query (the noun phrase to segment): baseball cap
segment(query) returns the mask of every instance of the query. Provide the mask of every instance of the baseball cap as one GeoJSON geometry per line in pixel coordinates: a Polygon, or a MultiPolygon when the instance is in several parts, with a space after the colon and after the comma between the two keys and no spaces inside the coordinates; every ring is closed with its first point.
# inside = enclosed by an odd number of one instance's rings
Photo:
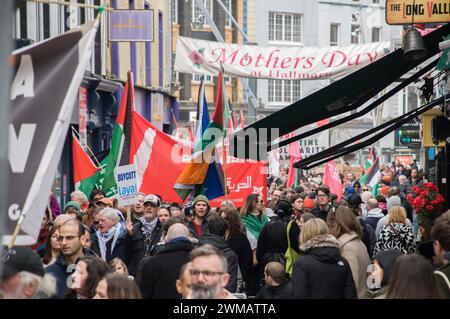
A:
{"type": "Polygon", "coordinates": [[[64,210],[65,211],[68,207],[72,207],[78,210],[79,212],[81,208],[80,209],[80,204],[78,202],[74,201],[70,201],[65,205],[64,210]]]}
{"type": "Polygon", "coordinates": [[[146,203],[150,203],[152,206],[156,207],[160,207],[161,203],[159,198],[155,195],[154,194],[150,194],[146,196],[145,195],[144,202],[144,206],[146,203]]]}
{"type": "Polygon", "coordinates": [[[353,194],[349,196],[347,201],[349,205],[353,206],[357,206],[361,204],[362,204],[362,200],[360,196],[356,194],[353,194]]]}
{"type": "Polygon", "coordinates": [[[4,249],[2,256],[2,260],[4,261],[3,267],[2,280],[5,279],[10,278],[21,271],[25,271],[36,275],[42,277],[45,275],[44,267],[40,257],[38,253],[28,247],[19,246],[15,246],[10,250],[4,249]]]}
{"type": "Polygon", "coordinates": [[[102,197],[104,198],[101,198],[101,199],[97,201],[97,203],[99,202],[104,204],[107,205],[113,206],[113,201],[115,200],[111,198],[102,197]]]}

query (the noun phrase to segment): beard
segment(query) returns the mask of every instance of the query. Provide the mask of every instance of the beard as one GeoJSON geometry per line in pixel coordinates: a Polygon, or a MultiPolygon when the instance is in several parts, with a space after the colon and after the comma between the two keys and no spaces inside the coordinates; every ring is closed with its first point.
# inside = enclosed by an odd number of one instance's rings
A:
{"type": "Polygon", "coordinates": [[[201,284],[192,284],[192,298],[195,299],[216,299],[222,288],[220,282],[218,282],[210,286],[209,286],[201,284]]]}

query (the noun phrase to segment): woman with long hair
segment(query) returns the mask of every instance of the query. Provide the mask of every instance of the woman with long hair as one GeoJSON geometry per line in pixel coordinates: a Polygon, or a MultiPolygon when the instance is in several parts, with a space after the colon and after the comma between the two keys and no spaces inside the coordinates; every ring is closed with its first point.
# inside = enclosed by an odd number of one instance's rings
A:
{"type": "Polygon", "coordinates": [[[44,252],[42,259],[43,264],[47,267],[54,263],[60,255],[61,251],[60,252],[61,247],[60,242],[58,238],[59,236],[59,232],[57,227],[52,227],[48,236],[44,252]]]}
{"type": "Polygon", "coordinates": [[[135,281],[123,275],[117,274],[108,274],[99,282],[96,288],[96,293],[93,299],[142,299],[142,297],[139,288],[135,282],[135,281]]]}
{"type": "Polygon", "coordinates": [[[85,256],[77,259],[75,271],[72,277],[72,296],[67,297],[73,297],[76,299],[92,299],[96,292],[96,288],[99,282],[105,275],[111,271],[109,265],[103,260],[97,257],[91,256],[85,256]]]}
{"type": "Polygon", "coordinates": [[[390,279],[386,297],[388,299],[440,299],[444,297],[436,281],[431,264],[423,256],[413,254],[411,255],[404,255],[398,258],[396,262],[390,279]]]}

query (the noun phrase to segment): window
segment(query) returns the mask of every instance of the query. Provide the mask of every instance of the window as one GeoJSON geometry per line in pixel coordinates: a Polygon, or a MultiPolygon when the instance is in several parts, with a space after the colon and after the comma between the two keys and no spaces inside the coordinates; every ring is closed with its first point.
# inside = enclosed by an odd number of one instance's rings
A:
{"type": "Polygon", "coordinates": [[[277,41],[298,42],[302,42],[301,35],[301,14],[290,14],[270,12],[269,15],[269,41],[277,41]]]}
{"type": "MultiPolygon", "coordinates": [[[[204,75],[204,81],[205,83],[212,82],[213,82],[213,77],[210,75],[204,75]]],[[[201,80],[202,75],[198,74],[194,74],[193,81],[196,82],[200,82],[201,80]]]]}
{"type": "MultiPolygon", "coordinates": [[[[203,16],[202,10],[197,6],[196,1],[197,0],[192,0],[192,7],[193,9],[192,14],[193,12],[192,18],[192,22],[194,22],[198,20],[199,15],[201,15],[203,16]]],[[[202,1],[206,7],[211,16],[212,18],[213,16],[213,9],[212,0],[202,0],[202,1]]],[[[206,19],[206,17],[204,17],[203,23],[206,24],[207,24],[206,19]]]]}
{"type": "Polygon", "coordinates": [[[380,4],[380,0],[373,0],[373,3],[376,4],[380,4]]]}
{"type": "Polygon", "coordinates": [[[372,29],[372,42],[379,42],[381,38],[381,28],[377,27],[373,28],[372,29]]]}
{"type": "Polygon", "coordinates": [[[291,103],[299,100],[301,96],[300,91],[300,80],[284,80],[272,79],[274,80],[269,79],[269,102],[282,103],[291,103]]]}
{"type": "Polygon", "coordinates": [[[338,46],[339,38],[338,39],[339,33],[339,24],[335,24],[333,22],[330,26],[330,46],[338,46]]]}
{"type": "Polygon", "coordinates": [[[174,24],[178,24],[178,0],[171,0],[171,22],[174,24]]]}
{"type": "Polygon", "coordinates": [[[360,30],[359,25],[353,25],[355,24],[351,25],[351,43],[354,44],[358,44],[359,42],[359,38],[360,30]]]}
{"type": "MultiPolygon", "coordinates": [[[[232,9],[232,0],[224,0],[223,3],[227,8],[230,13],[233,14],[232,9]]],[[[226,26],[231,27],[233,26],[231,18],[224,12],[226,15],[225,22],[226,26]]]]}

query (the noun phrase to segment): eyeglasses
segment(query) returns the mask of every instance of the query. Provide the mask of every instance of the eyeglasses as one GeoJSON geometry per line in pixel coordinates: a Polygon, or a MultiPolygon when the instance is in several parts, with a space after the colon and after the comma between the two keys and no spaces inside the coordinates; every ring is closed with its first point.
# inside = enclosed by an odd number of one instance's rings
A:
{"type": "Polygon", "coordinates": [[[206,278],[211,278],[216,275],[222,275],[225,273],[223,272],[206,271],[202,271],[193,269],[190,270],[190,275],[193,277],[197,277],[201,274],[206,278]]]}

